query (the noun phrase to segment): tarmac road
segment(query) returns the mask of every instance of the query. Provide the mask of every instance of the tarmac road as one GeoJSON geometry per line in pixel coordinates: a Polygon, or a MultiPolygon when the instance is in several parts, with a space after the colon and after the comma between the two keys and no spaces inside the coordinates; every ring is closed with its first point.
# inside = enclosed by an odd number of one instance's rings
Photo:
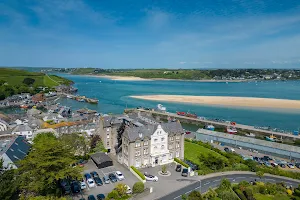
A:
{"type": "Polygon", "coordinates": [[[208,188],[214,188],[218,187],[221,182],[222,179],[225,178],[229,180],[230,182],[234,183],[238,183],[242,181],[248,181],[248,182],[257,180],[258,181],[268,182],[272,183],[285,182],[288,186],[292,185],[293,187],[297,187],[300,183],[300,181],[287,179],[283,177],[276,177],[272,176],[264,175],[261,179],[254,174],[232,174],[230,175],[222,175],[214,177],[206,178],[193,183],[185,187],[180,189],[160,198],[157,199],[162,200],[181,200],[181,196],[184,194],[188,195],[191,191],[196,190],[201,191],[199,192],[204,193],[210,189],[208,188]]]}

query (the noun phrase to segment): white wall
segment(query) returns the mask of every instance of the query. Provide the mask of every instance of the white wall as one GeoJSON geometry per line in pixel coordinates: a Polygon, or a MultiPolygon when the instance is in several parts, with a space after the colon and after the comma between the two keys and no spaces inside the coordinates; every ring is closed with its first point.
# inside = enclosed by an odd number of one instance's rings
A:
{"type": "Polygon", "coordinates": [[[158,157],[158,164],[163,164],[169,162],[169,158],[168,141],[168,133],[163,130],[159,124],[158,127],[156,131],[151,136],[151,141],[150,156],[152,157],[151,161],[152,165],[155,161],[155,157],[158,157]]]}
{"type": "Polygon", "coordinates": [[[4,122],[3,124],[0,120],[0,131],[6,131],[7,130],[7,126],[4,122]]]}

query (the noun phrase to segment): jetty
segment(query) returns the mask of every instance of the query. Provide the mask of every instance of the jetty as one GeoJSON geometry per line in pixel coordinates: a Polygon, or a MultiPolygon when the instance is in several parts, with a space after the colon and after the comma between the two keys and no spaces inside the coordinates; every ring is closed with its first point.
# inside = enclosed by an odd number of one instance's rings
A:
{"type": "MultiPolygon", "coordinates": [[[[166,120],[170,118],[179,120],[183,123],[192,124],[194,124],[198,126],[213,125],[216,127],[222,128],[226,129],[226,127],[231,126],[230,122],[219,122],[200,118],[196,118],[185,116],[175,114],[177,113],[161,112],[153,110],[148,110],[141,108],[137,108],[135,109],[125,109],[124,113],[138,112],[142,112],[149,113],[153,115],[153,117],[159,117],[166,120]]],[[[277,138],[281,138],[294,141],[298,139],[300,139],[300,136],[296,135],[294,135],[291,133],[283,133],[267,130],[255,128],[254,126],[246,125],[235,123],[234,126],[238,131],[238,132],[249,133],[249,132],[254,134],[258,136],[268,136],[273,135],[277,137],[277,138]]]]}
{"type": "Polygon", "coordinates": [[[85,102],[93,104],[98,104],[98,101],[100,100],[96,99],[90,98],[83,96],[76,95],[64,93],[60,93],[61,95],[62,96],[68,98],[73,99],[80,102],[85,102]]]}

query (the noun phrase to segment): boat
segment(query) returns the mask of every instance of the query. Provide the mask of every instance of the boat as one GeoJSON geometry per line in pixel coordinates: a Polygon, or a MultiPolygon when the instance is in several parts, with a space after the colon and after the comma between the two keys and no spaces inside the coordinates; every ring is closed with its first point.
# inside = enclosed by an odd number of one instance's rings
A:
{"type": "Polygon", "coordinates": [[[161,111],[165,112],[166,110],[166,106],[165,108],[162,104],[158,104],[157,107],[158,110],[161,111]]]}
{"type": "Polygon", "coordinates": [[[230,126],[228,127],[227,127],[226,131],[228,132],[226,133],[232,134],[236,134],[237,133],[237,129],[235,127],[231,126],[230,126]]]}
{"type": "Polygon", "coordinates": [[[207,131],[208,130],[214,131],[215,129],[216,128],[212,125],[207,125],[204,127],[207,131]]]}
{"type": "Polygon", "coordinates": [[[249,133],[244,135],[247,137],[255,137],[255,134],[251,133],[249,133]]]}
{"type": "Polygon", "coordinates": [[[72,96],[68,95],[67,94],[67,98],[72,99],[72,96]]]}
{"type": "Polygon", "coordinates": [[[176,114],[181,116],[185,116],[187,114],[184,112],[177,111],[176,114]]]}
{"type": "Polygon", "coordinates": [[[85,100],[89,103],[95,104],[98,104],[99,100],[97,99],[91,99],[89,98],[85,100]]]}
{"type": "Polygon", "coordinates": [[[197,118],[197,115],[196,114],[188,113],[190,112],[186,113],[185,117],[186,115],[186,117],[197,118]]]}
{"type": "Polygon", "coordinates": [[[21,108],[27,109],[28,107],[28,105],[20,105],[20,109],[21,108]]]}
{"type": "Polygon", "coordinates": [[[265,139],[268,141],[275,142],[277,138],[275,136],[271,135],[268,137],[269,136],[265,136],[265,139]]]}

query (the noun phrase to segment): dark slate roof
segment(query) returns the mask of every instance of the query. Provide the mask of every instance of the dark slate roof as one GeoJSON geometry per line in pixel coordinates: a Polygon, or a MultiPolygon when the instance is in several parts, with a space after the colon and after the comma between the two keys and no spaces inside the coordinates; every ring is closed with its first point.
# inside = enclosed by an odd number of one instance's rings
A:
{"type": "Polygon", "coordinates": [[[103,162],[110,161],[112,161],[112,159],[106,154],[102,152],[98,152],[96,153],[92,155],[91,154],[91,158],[95,163],[100,164],[103,162]]]}
{"type": "MultiPolygon", "coordinates": [[[[127,138],[130,141],[134,141],[137,139],[143,140],[146,137],[150,138],[153,133],[154,133],[158,126],[159,125],[155,125],[150,124],[140,127],[126,127],[125,132],[124,130],[123,136],[127,138]]],[[[166,122],[168,123],[164,123],[160,124],[163,130],[167,132],[169,135],[180,134],[184,133],[183,129],[180,123],[181,122],[166,122]]]]}
{"type": "Polygon", "coordinates": [[[17,165],[17,161],[24,159],[24,158],[28,153],[30,149],[31,146],[30,145],[25,139],[26,138],[22,136],[18,136],[8,149],[7,148],[6,154],[11,160],[15,164],[17,165]]]}

